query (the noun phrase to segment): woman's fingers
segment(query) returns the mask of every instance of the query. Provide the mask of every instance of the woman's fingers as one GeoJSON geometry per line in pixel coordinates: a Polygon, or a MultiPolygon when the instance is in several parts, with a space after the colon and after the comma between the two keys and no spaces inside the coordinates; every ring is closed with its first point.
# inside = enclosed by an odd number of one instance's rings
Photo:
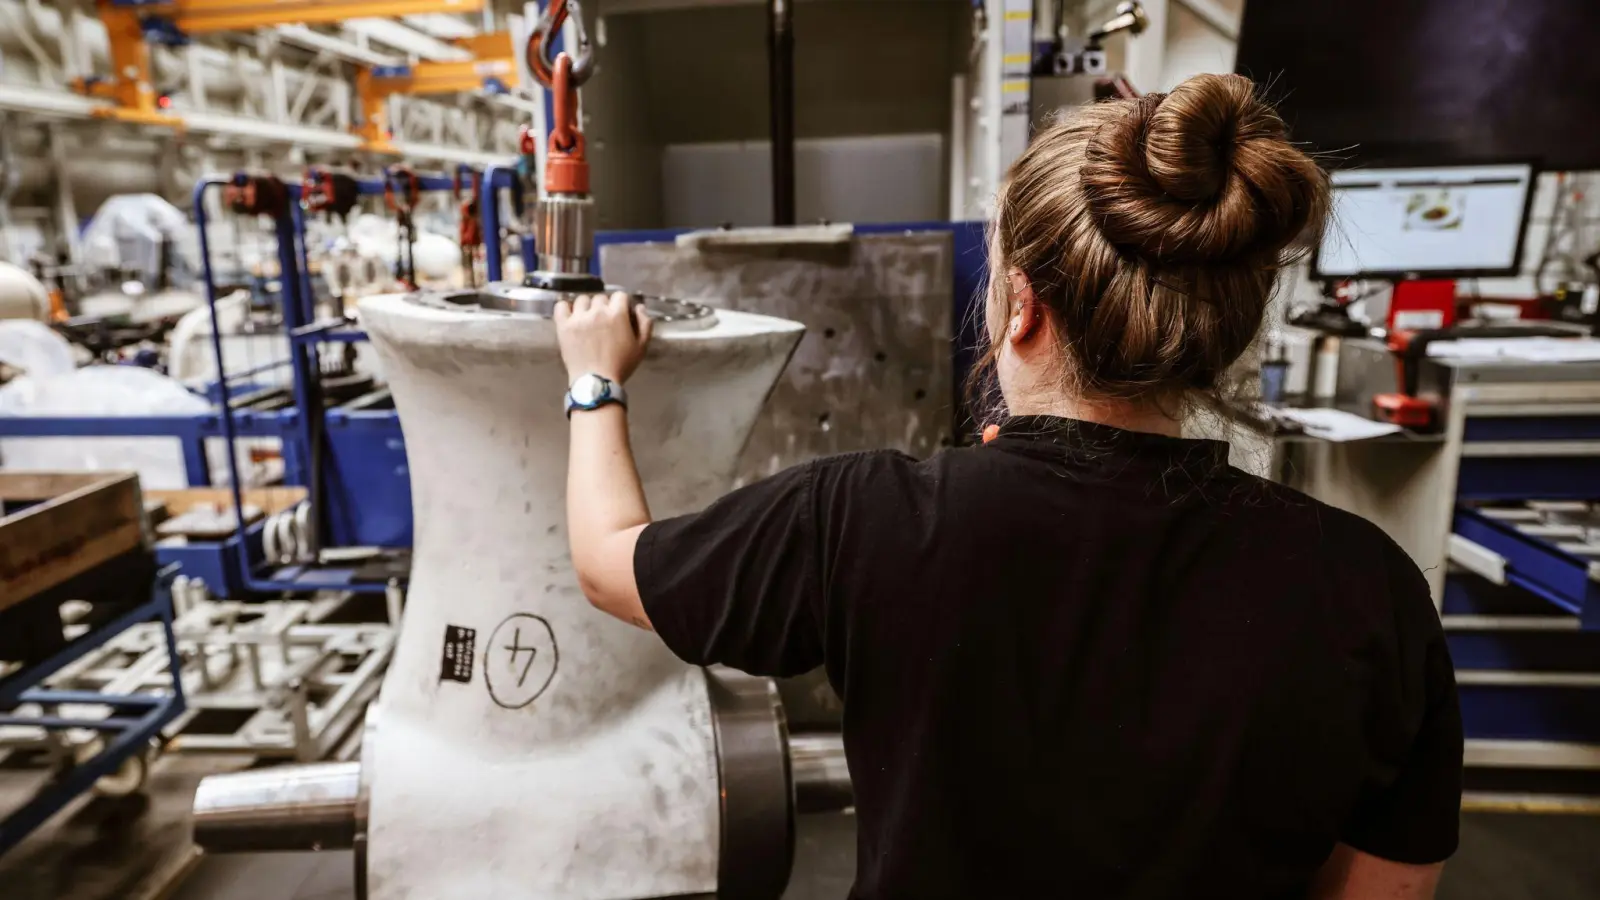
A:
{"type": "Polygon", "coordinates": [[[635,324],[641,347],[649,344],[653,331],[653,319],[649,317],[644,304],[638,304],[633,310],[635,324]]]}

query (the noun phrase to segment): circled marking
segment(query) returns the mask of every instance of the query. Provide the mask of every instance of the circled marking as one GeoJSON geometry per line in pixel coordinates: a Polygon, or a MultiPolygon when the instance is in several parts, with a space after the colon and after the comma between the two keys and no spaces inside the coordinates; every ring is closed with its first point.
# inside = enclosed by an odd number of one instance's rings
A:
{"type": "Polygon", "coordinates": [[[485,683],[492,700],[504,709],[520,709],[530,704],[546,690],[552,681],[559,662],[559,653],[552,629],[545,619],[537,615],[518,613],[508,617],[495,628],[483,652],[485,683]]]}

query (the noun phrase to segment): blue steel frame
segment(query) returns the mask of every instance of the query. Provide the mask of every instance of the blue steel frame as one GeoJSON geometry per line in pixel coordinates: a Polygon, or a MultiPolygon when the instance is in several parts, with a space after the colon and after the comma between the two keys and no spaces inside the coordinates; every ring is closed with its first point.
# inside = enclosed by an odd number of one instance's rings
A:
{"type": "MultiPolygon", "coordinates": [[[[189,484],[202,486],[211,484],[211,472],[205,449],[205,439],[223,437],[222,416],[215,410],[188,416],[104,417],[0,417],[0,437],[173,437],[179,440],[182,448],[186,477],[189,484]]],[[[239,411],[239,435],[246,437],[279,437],[281,433],[281,415],[239,411]]],[[[291,452],[285,452],[285,472],[298,475],[302,461],[291,452]]]]}
{"type": "MultiPolygon", "coordinates": [[[[486,280],[491,283],[503,280],[503,262],[499,235],[501,225],[499,193],[502,189],[510,191],[513,212],[520,214],[527,200],[524,194],[521,168],[515,165],[492,165],[486,169],[483,178],[483,191],[480,203],[480,217],[485,249],[485,268],[486,280]]],[[[535,269],[535,247],[532,235],[522,235],[520,246],[525,271],[530,272],[535,269]]]]}
{"type": "Polygon", "coordinates": [[[19,725],[53,730],[90,729],[105,734],[105,747],[88,760],[72,767],[61,779],[51,782],[23,805],[0,820],[0,855],[4,854],[97,781],[146,748],[151,739],[186,709],[181,677],[182,667],[174,634],[170,585],[177,567],[168,567],[157,574],[150,599],[74,640],[51,657],[0,679],[0,708],[9,712],[0,716],[0,726],[19,725]],[[133,625],[159,619],[166,641],[173,691],[167,695],[109,695],[86,691],[51,690],[38,687],[52,674],[104,644],[133,625]],[[110,708],[113,714],[100,720],[54,715],[28,716],[10,714],[18,705],[27,703],[97,705],[110,708]]]}
{"type": "MultiPolygon", "coordinates": [[[[273,218],[278,246],[281,315],[290,346],[291,391],[295,414],[282,416],[281,436],[286,460],[291,456],[300,461],[299,477],[288,483],[308,484],[317,468],[311,465],[314,453],[323,453],[328,460],[326,436],[314,441],[312,423],[317,418],[326,428],[329,416],[311,392],[319,371],[317,346],[326,343],[366,341],[366,333],[339,319],[314,322],[314,294],[309,273],[300,185],[288,185],[289,214],[273,218]]],[[[258,576],[252,563],[235,447],[241,433],[234,418],[219,329],[212,329],[212,347],[217,370],[222,436],[228,445],[228,464],[237,522],[235,548],[244,587],[259,592],[302,591],[335,588],[358,592],[383,592],[385,584],[356,582],[354,569],[291,566],[278,568],[265,576],[258,576]]],[[[205,196],[210,189],[229,183],[230,178],[204,178],[194,189],[193,202],[199,238],[206,300],[215,322],[217,293],[206,225],[205,196]]],[[[341,425],[383,419],[398,434],[397,416],[391,411],[367,411],[340,418],[341,425]]],[[[453,191],[452,179],[444,176],[418,176],[419,189],[426,191],[453,191]]],[[[361,196],[378,196],[384,193],[384,180],[361,179],[357,189],[361,196]]]]}

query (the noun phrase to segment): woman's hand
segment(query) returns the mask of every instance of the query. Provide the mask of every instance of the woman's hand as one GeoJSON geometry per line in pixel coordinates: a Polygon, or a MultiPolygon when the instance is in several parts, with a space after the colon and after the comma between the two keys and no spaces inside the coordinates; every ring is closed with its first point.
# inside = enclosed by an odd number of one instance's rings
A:
{"type": "Polygon", "coordinates": [[[608,297],[601,295],[581,296],[570,303],[563,301],[556,303],[554,314],[561,355],[570,380],[591,372],[621,384],[636,370],[644,355],[652,333],[652,320],[647,317],[643,304],[634,307],[627,293],[617,292],[608,297]]]}

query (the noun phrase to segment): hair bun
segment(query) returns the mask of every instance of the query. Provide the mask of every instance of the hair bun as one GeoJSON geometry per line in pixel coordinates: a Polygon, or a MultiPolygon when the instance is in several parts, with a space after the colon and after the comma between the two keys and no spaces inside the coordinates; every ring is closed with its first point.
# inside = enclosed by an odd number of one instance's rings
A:
{"type": "Polygon", "coordinates": [[[1323,220],[1326,176],[1311,158],[1288,142],[1284,122],[1256,95],[1252,82],[1238,75],[1200,75],[1185,81],[1168,94],[1151,94],[1126,104],[1121,113],[1104,122],[1089,140],[1080,177],[1087,205],[1106,239],[1123,252],[1160,264],[1202,264],[1275,257],[1298,238],[1309,223],[1323,220]]]}

